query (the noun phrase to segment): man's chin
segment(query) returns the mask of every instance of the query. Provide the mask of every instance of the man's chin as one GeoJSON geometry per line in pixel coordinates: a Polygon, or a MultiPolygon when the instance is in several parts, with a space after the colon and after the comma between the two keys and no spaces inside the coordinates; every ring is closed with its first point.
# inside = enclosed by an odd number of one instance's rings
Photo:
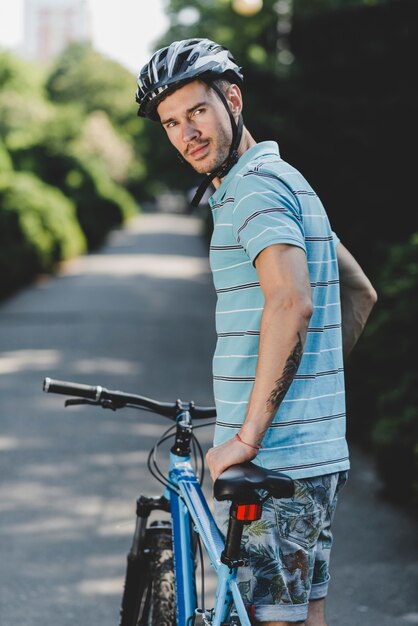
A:
{"type": "Polygon", "coordinates": [[[191,163],[189,160],[189,164],[197,173],[202,174],[210,174],[212,170],[213,172],[213,167],[195,162],[191,163]]]}
{"type": "Polygon", "coordinates": [[[209,160],[205,158],[200,161],[192,160],[188,158],[184,157],[188,163],[197,173],[202,174],[206,174],[208,175],[214,171],[222,165],[222,161],[219,165],[211,159],[211,162],[208,162],[209,160]]]}

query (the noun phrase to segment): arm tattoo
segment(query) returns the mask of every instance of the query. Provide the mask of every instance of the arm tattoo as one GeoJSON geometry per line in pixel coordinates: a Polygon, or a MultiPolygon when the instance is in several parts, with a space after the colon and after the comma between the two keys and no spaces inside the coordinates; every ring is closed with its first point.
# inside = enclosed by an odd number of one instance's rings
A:
{"type": "Polygon", "coordinates": [[[269,410],[277,411],[287,392],[299,366],[303,352],[303,347],[300,335],[298,332],[298,339],[291,353],[287,359],[282,376],[276,381],[275,386],[267,401],[267,406],[269,410]]]}

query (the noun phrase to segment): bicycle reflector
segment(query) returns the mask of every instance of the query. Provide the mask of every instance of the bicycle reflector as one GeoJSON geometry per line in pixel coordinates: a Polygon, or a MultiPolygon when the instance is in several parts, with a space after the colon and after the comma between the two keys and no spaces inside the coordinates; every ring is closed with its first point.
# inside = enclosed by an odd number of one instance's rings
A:
{"type": "Polygon", "coordinates": [[[248,522],[255,521],[261,518],[262,512],[262,507],[260,503],[254,504],[239,504],[239,502],[236,506],[235,515],[236,519],[240,521],[248,522]]]}

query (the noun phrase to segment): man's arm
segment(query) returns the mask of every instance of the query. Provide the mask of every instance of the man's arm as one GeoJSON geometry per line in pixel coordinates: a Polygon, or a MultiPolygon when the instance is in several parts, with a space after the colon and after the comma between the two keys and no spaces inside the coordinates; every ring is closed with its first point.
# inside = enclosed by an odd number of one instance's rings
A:
{"type": "Polygon", "coordinates": [[[261,321],[258,359],[255,380],[247,408],[245,421],[239,433],[243,442],[233,439],[209,450],[206,457],[213,481],[229,466],[253,459],[256,455],[256,446],[261,445],[262,440],[295,375],[301,359],[308,326],[312,311],[311,290],[305,252],[300,247],[284,244],[275,244],[263,250],[258,256],[255,263],[265,302],[261,321]]]}
{"type": "Polygon", "coordinates": [[[355,259],[340,242],[337,246],[337,256],[340,279],[340,284],[342,315],[343,353],[345,360],[356,344],[364,328],[370,313],[377,300],[377,295],[371,283],[355,259]]]}

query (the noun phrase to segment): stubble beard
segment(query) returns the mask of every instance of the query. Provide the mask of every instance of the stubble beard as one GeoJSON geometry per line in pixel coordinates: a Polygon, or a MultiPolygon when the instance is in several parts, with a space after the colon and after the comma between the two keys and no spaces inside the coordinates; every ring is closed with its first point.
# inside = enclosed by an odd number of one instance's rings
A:
{"type": "Polygon", "coordinates": [[[201,143],[206,143],[208,140],[210,151],[213,152],[214,156],[209,155],[200,162],[198,161],[190,161],[186,156],[185,158],[197,173],[202,174],[209,174],[222,166],[228,157],[232,138],[226,133],[224,129],[221,129],[216,142],[212,139],[202,141],[201,143]]]}

